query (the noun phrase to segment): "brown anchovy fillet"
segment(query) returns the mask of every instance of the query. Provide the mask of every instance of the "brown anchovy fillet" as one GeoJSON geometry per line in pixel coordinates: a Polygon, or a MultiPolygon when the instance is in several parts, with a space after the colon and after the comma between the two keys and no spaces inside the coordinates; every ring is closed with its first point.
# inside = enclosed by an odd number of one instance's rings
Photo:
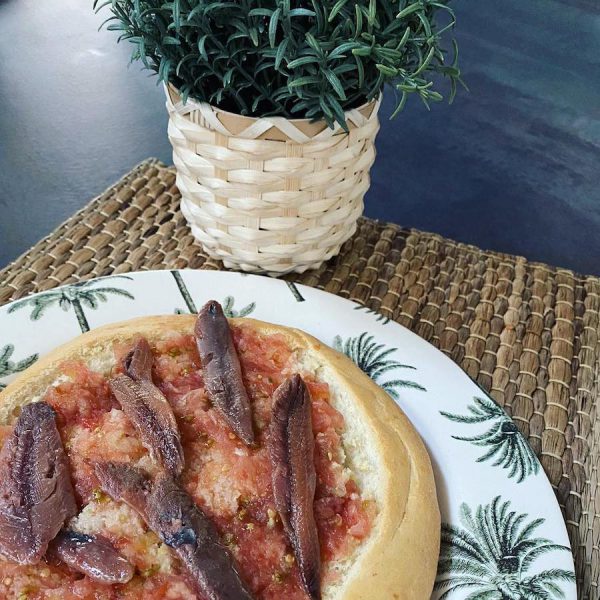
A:
{"type": "Polygon", "coordinates": [[[50,545],[47,558],[58,558],[73,569],[87,576],[94,581],[105,584],[127,583],[134,576],[134,567],[121,555],[117,551],[109,541],[99,536],[92,536],[70,530],[62,530],[50,545]]]}
{"type": "Polygon", "coordinates": [[[139,512],[151,529],[178,555],[198,593],[208,600],[252,600],[252,596],[243,583],[228,551],[221,543],[213,525],[195,504],[192,499],[176,482],[172,476],[161,472],[153,482],[140,470],[124,464],[100,463],[94,467],[102,487],[113,499],[126,502],[139,512]]]}
{"type": "Polygon", "coordinates": [[[147,339],[142,337],[136,343],[132,349],[124,358],[123,363],[125,373],[132,379],[136,381],[146,380],[147,381],[152,381],[152,370],[153,358],[151,349],[147,339]]]}
{"type": "Polygon", "coordinates": [[[146,472],[140,469],[125,463],[115,462],[102,462],[95,464],[94,469],[97,476],[100,482],[101,488],[112,498],[118,501],[122,501],[126,503],[143,516],[145,515],[146,509],[147,498],[151,490],[151,480],[146,472]]]}
{"type": "Polygon", "coordinates": [[[184,466],[184,456],[177,424],[170,405],[162,393],[154,384],[151,377],[152,357],[150,346],[146,340],[142,338],[124,360],[124,365],[127,375],[119,375],[109,381],[110,388],[126,414],[135,426],[143,442],[149,449],[154,459],[163,467],[175,475],[180,474],[184,466]]]}
{"type": "Polygon", "coordinates": [[[77,511],[72,485],[70,480],[68,463],[57,428],[53,409],[43,401],[24,406],[13,430],[0,452],[0,553],[20,564],[35,564],[43,557],[50,542],[60,530],[66,520],[74,516],[77,511]]]}
{"type": "Polygon", "coordinates": [[[317,529],[314,517],[313,506],[316,484],[316,474],[314,464],[314,441],[312,428],[310,395],[302,378],[297,374],[282,383],[274,393],[272,419],[268,438],[269,450],[273,470],[272,477],[275,504],[297,559],[303,584],[310,597],[315,600],[320,599],[320,549],[317,529]]]}
{"type": "Polygon", "coordinates": [[[228,322],[219,303],[215,301],[209,301],[200,311],[195,328],[196,341],[202,365],[204,382],[209,398],[219,410],[229,425],[239,438],[248,445],[254,444],[251,407],[247,392],[243,382],[241,366],[233,341],[228,322]]]}

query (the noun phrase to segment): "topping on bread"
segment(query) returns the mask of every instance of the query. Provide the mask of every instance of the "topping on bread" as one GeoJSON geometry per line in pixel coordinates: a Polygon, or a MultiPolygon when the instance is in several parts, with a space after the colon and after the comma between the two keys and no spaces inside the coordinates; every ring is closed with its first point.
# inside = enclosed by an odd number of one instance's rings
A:
{"type": "Polygon", "coordinates": [[[95,329],[41,359],[0,394],[0,475],[0,533],[14,545],[2,518],[8,505],[23,507],[28,519],[42,494],[29,492],[45,478],[56,482],[53,492],[67,502],[52,512],[52,530],[41,544],[32,532],[26,541],[28,564],[22,564],[3,551],[0,555],[0,598],[47,600],[82,598],[137,600],[223,600],[227,598],[265,600],[367,600],[424,600],[431,595],[439,545],[439,516],[430,461],[417,434],[395,403],[347,359],[300,331],[247,319],[226,319],[217,303],[210,301],[198,318],[188,315],[149,317],[95,329]],[[61,460],[48,461],[27,432],[35,427],[42,446],[63,452],[61,460]],[[28,411],[40,411],[41,418],[31,419],[28,411]],[[47,540],[55,538],[42,562],[47,540]],[[51,426],[55,429],[49,437],[40,434],[51,426]],[[43,399],[42,408],[27,404],[43,399]],[[77,505],[70,490],[68,468],[77,505]]]}
{"type": "Polygon", "coordinates": [[[136,342],[133,347],[126,355],[123,360],[123,368],[126,375],[137,382],[144,381],[152,382],[152,373],[153,359],[152,350],[146,338],[140,337],[136,342]]]}
{"type": "Polygon", "coordinates": [[[200,311],[195,329],[196,341],[201,362],[205,386],[210,399],[218,409],[237,436],[249,445],[255,443],[250,402],[244,383],[239,359],[234,346],[229,324],[218,301],[210,301],[200,311]]]}
{"type": "Polygon", "coordinates": [[[160,473],[153,482],[141,471],[127,465],[98,463],[95,469],[103,488],[114,500],[126,502],[139,512],[148,525],[179,557],[197,591],[208,600],[252,600],[252,596],[243,583],[228,550],[220,541],[218,533],[210,521],[194,503],[190,497],[168,473],[160,473]]]}
{"type": "Polygon", "coordinates": [[[103,584],[111,584],[126,583],[131,580],[134,574],[134,567],[123,556],[119,554],[111,543],[101,536],[94,536],[67,529],[60,532],[50,545],[47,555],[48,559],[61,561],[76,571],[87,576],[93,581],[103,584]]]}
{"type": "Polygon", "coordinates": [[[152,362],[152,354],[148,341],[141,337],[123,361],[127,375],[119,375],[108,382],[115,397],[137,430],[141,440],[161,467],[176,475],[180,474],[184,466],[184,457],[176,420],[170,405],[162,393],[153,383],[151,374],[152,362]]]}
{"type": "Polygon", "coordinates": [[[20,415],[0,454],[0,553],[20,564],[34,564],[40,561],[47,549],[49,543],[58,533],[66,519],[75,515],[77,511],[66,458],[55,420],[55,413],[49,405],[43,402],[36,402],[23,407],[20,415]]]}
{"type": "Polygon", "coordinates": [[[316,476],[314,462],[314,440],[311,419],[311,404],[309,392],[300,375],[296,374],[283,382],[275,391],[269,441],[270,456],[272,464],[272,480],[275,503],[286,533],[294,550],[304,587],[311,598],[317,600],[321,598],[320,589],[320,551],[318,535],[313,508],[316,484],[316,476]]]}

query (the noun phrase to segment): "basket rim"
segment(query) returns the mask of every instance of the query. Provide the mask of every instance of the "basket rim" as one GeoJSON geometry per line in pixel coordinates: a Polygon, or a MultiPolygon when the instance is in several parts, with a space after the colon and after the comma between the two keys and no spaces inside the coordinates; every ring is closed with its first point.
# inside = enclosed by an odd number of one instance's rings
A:
{"type": "MultiPolygon", "coordinates": [[[[259,121],[263,119],[271,120],[275,118],[280,119],[284,119],[292,124],[305,123],[315,124],[316,123],[327,123],[321,119],[316,121],[308,118],[289,118],[277,115],[269,116],[255,117],[229,111],[220,108],[207,102],[200,101],[190,97],[185,104],[209,107],[213,112],[221,114],[230,118],[246,119],[254,121],[259,121]]],[[[361,106],[344,111],[344,115],[348,116],[357,111],[363,114],[370,108],[379,105],[381,102],[383,94],[381,92],[377,97],[360,105],[361,106]]],[[[166,96],[170,99],[175,106],[176,102],[182,102],[178,89],[170,81],[164,84],[166,96]],[[175,93],[177,98],[173,98],[170,93],[171,89],[175,93]]],[[[370,118],[377,112],[373,110],[369,115],[364,115],[370,118]]]]}
{"type": "Polygon", "coordinates": [[[176,87],[169,83],[164,85],[167,109],[171,117],[178,116],[211,129],[226,136],[249,139],[259,139],[283,142],[292,141],[300,144],[327,139],[334,136],[347,135],[353,131],[372,122],[378,122],[378,113],[381,102],[381,96],[357,108],[345,112],[348,129],[343,129],[337,121],[332,128],[323,120],[312,121],[308,119],[290,119],[280,116],[250,117],[226,111],[207,103],[188,98],[187,103],[183,103],[176,87]]]}

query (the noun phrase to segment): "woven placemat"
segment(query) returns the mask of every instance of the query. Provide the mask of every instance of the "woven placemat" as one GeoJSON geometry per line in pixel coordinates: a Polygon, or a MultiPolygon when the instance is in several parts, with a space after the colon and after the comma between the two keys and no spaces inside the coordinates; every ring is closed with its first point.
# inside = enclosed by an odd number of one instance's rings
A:
{"type": "MultiPolygon", "coordinates": [[[[536,451],[553,486],[564,515],[575,554],[580,598],[599,599],[600,555],[600,486],[597,468],[600,456],[600,417],[596,410],[600,368],[600,279],[528,262],[523,258],[484,251],[434,235],[362,218],[356,234],[344,247],[340,255],[320,269],[289,278],[351,299],[387,315],[441,349],[504,406],[536,451]]],[[[0,305],[28,294],[86,278],[138,270],[177,268],[219,269],[219,263],[208,259],[197,246],[178,208],[179,198],[173,170],[154,160],[147,160],[0,273],[0,305]]]]}

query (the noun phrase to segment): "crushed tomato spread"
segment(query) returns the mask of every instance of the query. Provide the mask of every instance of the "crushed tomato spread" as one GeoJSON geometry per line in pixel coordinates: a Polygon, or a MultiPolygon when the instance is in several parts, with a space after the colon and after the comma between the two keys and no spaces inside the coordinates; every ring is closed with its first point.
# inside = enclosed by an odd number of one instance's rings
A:
{"type": "MultiPolygon", "coordinates": [[[[265,441],[270,420],[272,396],[279,384],[295,371],[294,355],[282,335],[261,335],[242,325],[232,329],[253,411],[257,448],[248,448],[232,432],[209,401],[204,388],[193,335],[177,335],[153,344],[153,380],[170,402],[180,429],[186,464],[181,483],[216,526],[223,541],[234,555],[240,574],[258,600],[301,600],[305,599],[293,553],[276,512],[271,483],[271,467],[265,441]]],[[[108,586],[96,583],[59,565],[42,563],[34,566],[22,566],[0,559],[0,598],[26,600],[198,599],[188,584],[176,558],[130,507],[113,501],[101,491],[92,467],[96,461],[124,461],[156,474],[157,468],[109,389],[107,376],[91,371],[84,363],[71,361],[63,364],[61,377],[42,398],[56,410],[59,431],[69,458],[73,484],[81,512],[71,524],[75,530],[104,535],[136,568],[136,576],[128,583],[108,586]]],[[[341,438],[345,418],[330,404],[328,385],[302,372],[311,396],[317,482],[314,509],[319,534],[324,583],[336,577],[327,564],[348,557],[369,533],[376,511],[374,503],[363,499],[346,466],[341,438]]],[[[115,344],[116,365],[132,345],[115,344]]],[[[0,444],[12,428],[0,427],[0,444]]]]}

